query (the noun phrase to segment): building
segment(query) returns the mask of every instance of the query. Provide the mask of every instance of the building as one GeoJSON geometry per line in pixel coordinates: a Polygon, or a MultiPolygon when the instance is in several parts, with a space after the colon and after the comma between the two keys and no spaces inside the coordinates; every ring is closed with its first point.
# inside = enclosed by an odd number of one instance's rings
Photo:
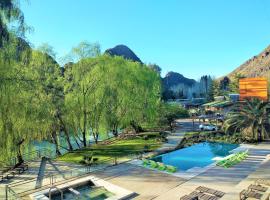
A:
{"type": "Polygon", "coordinates": [[[266,78],[243,78],[239,80],[239,85],[240,101],[243,101],[244,99],[257,98],[262,99],[260,100],[268,101],[268,83],[266,78]]]}

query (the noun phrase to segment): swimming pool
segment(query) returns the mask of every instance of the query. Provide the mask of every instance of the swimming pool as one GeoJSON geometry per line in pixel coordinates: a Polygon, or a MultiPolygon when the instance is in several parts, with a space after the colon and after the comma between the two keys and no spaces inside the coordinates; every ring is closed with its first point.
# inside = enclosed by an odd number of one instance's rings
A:
{"type": "Polygon", "coordinates": [[[211,163],[215,162],[214,158],[219,157],[224,157],[230,154],[230,151],[238,147],[240,145],[236,144],[217,143],[211,142],[205,142],[197,144],[191,146],[168,153],[157,156],[151,159],[157,162],[161,162],[167,165],[171,165],[176,167],[180,170],[184,170],[185,171],[190,169],[194,167],[204,167],[211,164],[211,163]]]}

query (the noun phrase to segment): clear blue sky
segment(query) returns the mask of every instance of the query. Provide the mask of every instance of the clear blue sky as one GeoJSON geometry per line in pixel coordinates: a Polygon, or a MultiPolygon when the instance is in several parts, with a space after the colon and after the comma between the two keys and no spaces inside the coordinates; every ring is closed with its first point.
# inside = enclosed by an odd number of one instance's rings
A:
{"type": "Polygon", "coordinates": [[[164,74],[169,71],[176,71],[188,77],[198,79],[201,75],[208,74],[218,77],[231,71],[249,58],[266,48],[270,43],[270,0],[264,0],[75,0],[22,0],[21,6],[26,18],[26,22],[34,28],[34,32],[28,35],[29,41],[36,46],[45,42],[54,47],[58,57],[65,55],[70,49],[81,41],[86,40],[90,42],[100,42],[103,51],[118,44],[124,44],[128,46],[146,63],[156,63],[161,66],[164,74]]]}

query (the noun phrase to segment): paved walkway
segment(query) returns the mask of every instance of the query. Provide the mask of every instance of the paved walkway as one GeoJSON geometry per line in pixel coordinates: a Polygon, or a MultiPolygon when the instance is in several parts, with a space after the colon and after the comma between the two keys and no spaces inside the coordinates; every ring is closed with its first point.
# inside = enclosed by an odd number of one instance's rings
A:
{"type": "Polygon", "coordinates": [[[174,150],[177,146],[182,140],[183,139],[186,132],[190,132],[196,130],[198,130],[199,124],[200,123],[196,122],[195,122],[193,127],[193,124],[192,119],[180,119],[176,120],[176,128],[173,132],[168,135],[167,139],[168,141],[162,145],[159,149],[155,150],[158,152],[162,152],[172,150],[174,150]]]}
{"type": "Polygon", "coordinates": [[[185,182],[186,180],[182,178],[176,177],[169,174],[164,173],[156,171],[135,165],[127,163],[109,168],[106,170],[95,174],[95,176],[106,180],[114,184],[129,190],[133,191],[138,194],[134,199],[138,200],[143,199],[153,199],[167,192],[181,184],[185,182]]]}
{"type": "Polygon", "coordinates": [[[265,166],[270,166],[270,160],[265,157],[270,153],[270,144],[261,144],[259,145],[246,145],[250,150],[248,158],[244,161],[228,169],[216,166],[197,176],[190,179],[183,178],[156,171],[139,166],[130,164],[122,164],[98,173],[95,175],[121,187],[128,189],[137,193],[136,200],[140,199],[148,200],[152,199],[161,200],[179,200],[180,197],[191,192],[201,185],[222,191],[231,195],[225,200],[237,200],[239,192],[241,191],[240,183],[251,176],[255,179],[260,177],[263,175],[265,166]],[[258,175],[259,171],[261,175],[258,175]],[[230,194],[233,190],[234,192],[230,194]]]}
{"type": "MultiPolygon", "coordinates": [[[[5,191],[5,185],[8,184],[13,184],[12,189],[17,193],[24,192],[22,191],[33,189],[35,186],[40,164],[40,160],[38,160],[30,163],[29,164],[29,169],[23,173],[14,177],[14,178],[8,180],[2,183],[0,183],[0,199],[4,199],[5,191]],[[23,182],[25,184],[19,184],[23,182]],[[27,183],[24,181],[28,181],[27,183]]],[[[56,166],[62,173],[67,174],[71,174],[71,171],[75,172],[79,172],[83,170],[84,166],[80,165],[62,162],[59,161],[54,163],[56,166]]],[[[46,164],[45,176],[47,176],[51,174],[58,174],[58,173],[50,164],[46,164]]],[[[44,178],[43,180],[43,184],[49,184],[50,182],[50,178],[44,178]]],[[[58,182],[60,180],[64,180],[63,176],[60,175],[56,177],[58,182]]]]}

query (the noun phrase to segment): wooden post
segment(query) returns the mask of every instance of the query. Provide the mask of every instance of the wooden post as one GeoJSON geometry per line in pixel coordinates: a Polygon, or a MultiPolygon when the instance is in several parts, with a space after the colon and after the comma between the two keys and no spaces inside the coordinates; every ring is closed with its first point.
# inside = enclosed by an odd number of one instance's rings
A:
{"type": "Polygon", "coordinates": [[[8,185],[5,185],[5,197],[6,195],[5,200],[8,200],[8,185]]]}

